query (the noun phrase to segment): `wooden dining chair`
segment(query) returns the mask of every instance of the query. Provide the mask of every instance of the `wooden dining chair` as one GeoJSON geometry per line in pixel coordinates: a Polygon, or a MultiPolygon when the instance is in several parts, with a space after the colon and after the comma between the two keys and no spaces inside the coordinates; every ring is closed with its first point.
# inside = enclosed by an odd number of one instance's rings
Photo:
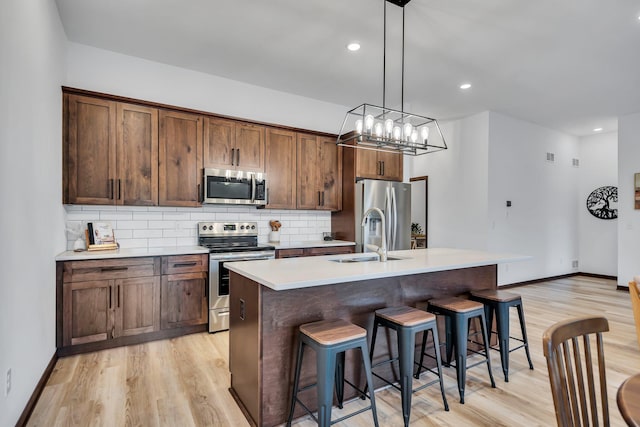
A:
{"type": "Polygon", "coordinates": [[[634,314],[635,326],[637,337],[639,347],[640,345],[640,295],[638,291],[638,283],[634,277],[634,281],[629,282],[629,290],[633,313],[634,314]]]}
{"type": "Polygon", "coordinates": [[[543,348],[547,363],[552,394],[556,413],[558,427],[579,426],[599,426],[601,422],[604,427],[610,426],[606,385],[605,365],[602,332],[609,331],[608,320],[603,317],[581,317],[566,320],[552,325],[543,333],[543,348]],[[597,360],[593,361],[592,339],[594,335],[597,354],[597,360]],[[598,416],[599,410],[602,415],[601,421],[598,416]],[[597,371],[593,371],[596,364],[597,371]]]}

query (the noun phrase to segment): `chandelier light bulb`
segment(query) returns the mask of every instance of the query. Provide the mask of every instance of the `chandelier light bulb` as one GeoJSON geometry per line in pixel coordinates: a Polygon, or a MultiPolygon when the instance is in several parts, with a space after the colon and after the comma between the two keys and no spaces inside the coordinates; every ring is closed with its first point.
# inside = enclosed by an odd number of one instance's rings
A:
{"type": "Polygon", "coordinates": [[[421,137],[423,141],[426,141],[428,139],[429,133],[429,128],[426,126],[421,129],[421,137]]]}
{"type": "Polygon", "coordinates": [[[418,132],[416,130],[412,130],[414,131],[411,134],[411,138],[410,138],[412,143],[416,143],[418,138],[418,132]]]}
{"type": "Polygon", "coordinates": [[[385,120],[385,134],[389,136],[392,134],[393,128],[393,121],[392,119],[389,119],[385,120]]]}
{"type": "Polygon", "coordinates": [[[374,128],[374,132],[376,137],[382,137],[383,133],[383,127],[382,123],[378,122],[376,122],[374,128]]]}
{"type": "Polygon", "coordinates": [[[364,121],[365,129],[370,132],[372,130],[374,123],[374,119],[373,115],[369,115],[366,115],[364,121]]]}
{"type": "Polygon", "coordinates": [[[395,126],[393,129],[393,138],[397,140],[400,140],[401,138],[401,133],[402,131],[400,127],[399,126],[395,126]]]}
{"type": "Polygon", "coordinates": [[[405,123],[403,126],[403,134],[405,139],[408,140],[409,140],[413,130],[413,126],[409,123],[405,123]]]}
{"type": "Polygon", "coordinates": [[[362,134],[363,128],[363,122],[361,119],[357,119],[355,123],[356,130],[358,134],[362,134]]]}

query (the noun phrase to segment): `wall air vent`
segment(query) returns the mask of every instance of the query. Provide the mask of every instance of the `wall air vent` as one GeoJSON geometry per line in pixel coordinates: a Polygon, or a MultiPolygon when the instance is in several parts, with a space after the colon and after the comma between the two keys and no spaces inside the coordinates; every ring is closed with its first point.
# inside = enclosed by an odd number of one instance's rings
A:
{"type": "Polygon", "coordinates": [[[572,166],[575,167],[579,167],[579,159],[575,158],[573,158],[572,161],[572,166]]]}
{"type": "Polygon", "coordinates": [[[555,162],[555,157],[554,153],[547,152],[546,155],[546,160],[549,162],[555,162]]]}

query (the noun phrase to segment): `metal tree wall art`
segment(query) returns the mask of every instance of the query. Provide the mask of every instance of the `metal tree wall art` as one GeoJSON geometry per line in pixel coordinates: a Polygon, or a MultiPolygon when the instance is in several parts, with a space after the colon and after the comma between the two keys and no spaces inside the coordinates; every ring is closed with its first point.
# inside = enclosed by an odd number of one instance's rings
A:
{"type": "Polygon", "coordinates": [[[617,187],[611,186],[604,186],[598,188],[591,192],[587,199],[586,204],[587,208],[591,214],[600,219],[616,219],[618,215],[617,203],[618,201],[618,194],[617,187]]]}

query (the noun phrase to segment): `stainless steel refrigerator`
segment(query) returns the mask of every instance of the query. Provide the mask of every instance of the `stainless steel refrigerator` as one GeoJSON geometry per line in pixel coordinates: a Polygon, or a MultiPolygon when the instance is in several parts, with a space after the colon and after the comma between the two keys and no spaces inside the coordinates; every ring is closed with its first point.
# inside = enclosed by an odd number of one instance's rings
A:
{"type": "Polygon", "coordinates": [[[374,210],[369,214],[365,226],[362,226],[363,214],[371,207],[378,207],[385,216],[387,250],[401,250],[410,249],[411,233],[411,185],[406,183],[377,180],[362,180],[355,184],[355,197],[354,210],[356,251],[361,252],[366,252],[370,251],[365,244],[381,245],[382,237],[382,226],[380,217],[374,210]]]}

